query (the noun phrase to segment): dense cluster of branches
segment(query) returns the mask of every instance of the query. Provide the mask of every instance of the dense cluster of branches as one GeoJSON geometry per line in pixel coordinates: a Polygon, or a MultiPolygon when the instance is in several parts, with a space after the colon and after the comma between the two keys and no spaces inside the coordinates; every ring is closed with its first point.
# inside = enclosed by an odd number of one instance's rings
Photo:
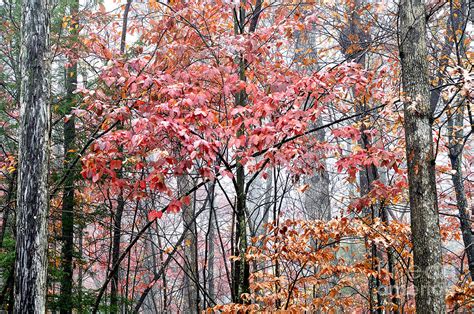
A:
{"type": "Polygon", "coordinates": [[[0,207],[0,308],[14,313],[87,313],[110,312],[183,313],[286,310],[316,312],[351,311],[439,313],[472,309],[474,291],[473,194],[474,190],[472,149],[474,81],[472,58],[472,9],[466,0],[335,1],[221,0],[95,2],[32,0],[5,0],[0,3],[0,207]]]}

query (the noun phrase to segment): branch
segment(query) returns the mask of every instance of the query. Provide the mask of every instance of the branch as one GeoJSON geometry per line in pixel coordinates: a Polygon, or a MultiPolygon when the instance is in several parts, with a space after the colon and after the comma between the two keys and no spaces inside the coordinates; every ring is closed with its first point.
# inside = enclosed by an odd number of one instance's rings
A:
{"type": "MultiPolygon", "coordinates": [[[[126,248],[110,271],[104,283],[100,289],[93,308],[92,313],[97,313],[101,299],[105,292],[108,284],[111,280],[113,276],[118,270],[119,266],[123,260],[130,252],[133,247],[144,233],[153,225],[157,218],[155,218],[148,222],[136,235],[126,248]]],[[[252,155],[252,157],[262,156],[272,148],[279,148],[285,144],[301,137],[308,135],[317,131],[337,124],[349,120],[376,110],[385,107],[386,103],[362,112],[336,120],[332,122],[309,130],[301,134],[286,138],[285,139],[269,148],[263,150],[252,155]]],[[[207,179],[196,185],[186,193],[178,198],[181,198],[190,195],[212,180],[207,179]]],[[[164,213],[168,210],[169,204],[161,209],[161,212],[164,213]]],[[[236,167],[236,163],[228,166],[228,169],[232,169],[236,167]]],[[[215,175],[216,178],[221,175],[217,172],[215,175]]],[[[116,123],[114,125],[104,132],[108,132],[116,123]]]]}

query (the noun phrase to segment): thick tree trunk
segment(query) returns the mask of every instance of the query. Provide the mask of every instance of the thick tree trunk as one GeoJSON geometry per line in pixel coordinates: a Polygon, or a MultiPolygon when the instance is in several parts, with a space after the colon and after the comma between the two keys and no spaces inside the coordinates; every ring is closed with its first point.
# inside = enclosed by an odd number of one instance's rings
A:
{"type": "MultiPolygon", "coordinates": [[[[195,200],[193,198],[193,202],[189,205],[183,204],[182,210],[182,214],[184,226],[184,231],[185,235],[183,248],[184,254],[184,302],[183,309],[185,313],[199,313],[199,279],[197,269],[197,260],[196,256],[197,248],[197,240],[194,207],[195,200]]],[[[177,177],[178,188],[179,194],[182,195],[188,192],[193,186],[190,176],[187,174],[177,177]]]]}
{"type": "Polygon", "coordinates": [[[15,298],[14,313],[45,313],[46,298],[47,252],[47,224],[49,199],[48,186],[50,127],[50,112],[49,108],[50,86],[49,26],[50,22],[49,4],[47,0],[24,0],[22,4],[21,45],[21,70],[22,74],[20,104],[19,155],[17,205],[17,222],[15,274],[15,298]]]}
{"type": "MultiPolygon", "coordinates": [[[[62,200],[62,265],[62,272],[60,296],[60,314],[67,314],[72,313],[73,305],[72,291],[73,285],[74,226],[74,215],[75,199],[74,195],[75,191],[74,186],[76,171],[70,171],[65,178],[62,200]]],[[[73,114],[63,125],[64,168],[67,169],[76,157],[74,150],[75,146],[75,118],[73,114]]],[[[73,93],[76,88],[77,82],[77,65],[75,62],[71,67],[66,70],[66,76],[65,80],[66,84],[66,114],[71,114],[71,110],[74,102],[74,95],[73,93]]],[[[73,40],[76,39],[78,23],[78,12],[79,2],[76,0],[71,5],[71,14],[74,20],[72,27],[71,36],[73,40]]]]}
{"type": "Polygon", "coordinates": [[[445,313],[445,288],[442,263],[442,256],[435,175],[435,158],[433,150],[433,143],[427,56],[426,37],[426,17],[424,0],[402,0],[400,6],[400,42],[399,46],[402,69],[402,80],[404,97],[406,152],[408,167],[408,174],[413,248],[415,269],[414,281],[416,296],[416,303],[417,313],[445,313]]]}

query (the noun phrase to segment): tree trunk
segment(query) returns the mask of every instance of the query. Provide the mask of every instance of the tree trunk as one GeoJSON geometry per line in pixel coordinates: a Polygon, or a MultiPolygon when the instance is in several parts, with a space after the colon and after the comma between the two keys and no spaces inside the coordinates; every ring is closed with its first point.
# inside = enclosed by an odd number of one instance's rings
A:
{"type": "Polygon", "coordinates": [[[400,41],[399,46],[402,70],[402,81],[404,93],[405,131],[411,217],[411,225],[415,271],[414,280],[417,313],[445,313],[445,288],[442,263],[442,257],[435,173],[435,158],[433,150],[432,121],[430,102],[426,38],[426,17],[424,0],[403,0],[400,5],[400,41]]]}
{"type": "MultiPolygon", "coordinates": [[[[366,68],[366,50],[370,42],[369,35],[363,26],[363,22],[360,17],[359,13],[364,1],[360,0],[352,0],[349,5],[350,24],[340,33],[340,39],[341,47],[347,60],[353,60],[361,65],[362,68],[366,68]]],[[[376,312],[381,313],[382,309],[383,301],[382,295],[379,293],[382,289],[381,283],[378,276],[370,276],[368,281],[369,307],[371,313],[376,312]]],[[[359,171],[359,176],[360,196],[365,198],[372,188],[373,182],[378,179],[378,169],[373,165],[369,165],[359,171]]],[[[382,254],[375,244],[371,244],[370,249],[367,247],[368,254],[370,255],[372,268],[375,272],[375,269],[379,275],[380,273],[382,254]]],[[[361,137],[359,144],[364,150],[368,150],[372,144],[364,131],[366,131],[365,123],[360,127],[361,137]]],[[[372,206],[364,208],[363,212],[366,216],[370,217],[371,221],[380,216],[380,212],[376,206],[372,206]]],[[[357,113],[363,113],[366,109],[366,103],[360,103],[355,99],[357,113]]],[[[360,117],[360,121],[366,120],[366,115],[364,114],[360,117]]],[[[356,93],[354,89],[353,94],[356,99],[356,93]]]]}
{"type": "MultiPolygon", "coordinates": [[[[118,262],[120,254],[121,232],[122,217],[125,206],[124,191],[121,189],[117,199],[117,208],[114,217],[113,224],[114,228],[112,254],[112,267],[114,267],[118,262]]],[[[120,267],[119,267],[111,279],[110,304],[112,314],[119,311],[118,292],[118,287],[120,272],[120,267]]],[[[122,33],[120,45],[120,53],[124,55],[126,46],[126,38],[128,21],[128,17],[132,0],[127,0],[124,11],[122,26],[122,33]]],[[[117,178],[121,179],[123,175],[121,168],[117,174],[117,178]]],[[[122,128],[122,123],[118,123],[118,128],[122,128]]],[[[123,147],[119,146],[119,151],[123,152],[123,147]]]]}
{"type": "MultiPolygon", "coordinates": [[[[113,221],[113,235],[112,258],[112,268],[118,263],[120,254],[121,232],[121,227],[122,215],[124,210],[125,202],[123,198],[123,191],[121,191],[118,197],[116,210],[113,221]]],[[[120,271],[120,267],[113,275],[111,279],[110,304],[111,309],[111,313],[115,313],[119,311],[118,293],[119,287],[118,289],[120,271]]]]}
{"type": "MultiPolygon", "coordinates": [[[[307,217],[312,220],[318,219],[328,221],[331,219],[330,193],[330,179],[329,174],[326,169],[327,164],[325,159],[321,159],[321,162],[324,168],[317,171],[309,177],[306,181],[310,186],[305,194],[304,203],[305,212],[307,217]]],[[[326,139],[325,128],[316,133],[316,137],[320,142],[324,142],[326,139]]],[[[318,118],[316,126],[322,126],[322,119],[318,118]]]]}
{"type": "Polygon", "coordinates": [[[242,294],[249,293],[249,286],[250,266],[248,261],[246,260],[245,255],[247,248],[247,223],[245,210],[246,206],[245,179],[245,173],[244,166],[240,163],[238,163],[236,173],[236,187],[237,197],[235,209],[236,211],[236,221],[235,236],[234,251],[233,255],[240,257],[234,261],[232,285],[233,287],[233,302],[238,303],[243,303],[242,294]]]}
{"type": "MultiPolygon", "coordinates": [[[[231,287],[232,293],[232,301],[235,303],[244,303],[242,295],[250,292],[249,286],[250,266],[248,261],[246,260],[245,255],[247,248],[247,230],[246,207],[246,190],[245,169],[238,157],[234,185],[236,193],[235,216],[235,234],[233,248],[233,255],[239,257],[232,263],[232,283],[231,287]]],[[[243,1],[238,11],[240,16],[234,16],[234,30],[236,35],[245,33],[246,12],[244,7],[247,1],[243,1]]],[[[246,82],[246,68],[247,62],[241,53],[237,58],[239,69],[239,79],[246,82]]],[[[245,106],[247,102],[247,93],[243,90],[236,94],[235,101],[235,106],[245,106]]],[[[253,15],[249,32],[254,32],[258,21],[258,13],[253,15]]],[[[243,125],[236,134],[237,138],[245,133],[243,125]]],[[[258,7],[259,0],[256,7],[258,7]]]]}
{"type": "Polygon", "coordinates": [[[5,205],[2,219],[2,223],[0,231],[0,248],[4,247],[3,246],[3,243],[9,223],[9,219],[10,213],[12,210],[12,203],[14,199],[15,189],[15,184],[17,180],[17,171],[15,170],[11,175],[8,185],[8,189],[5,201],[5,205]]]}
{"type": "MultiPolygon", "coordinates": [[[[196,225],[194,217],[195,216],[194,209],[195,200],[193,198],[193,202],[189,205],[183,204],[182,210],[182,214],[184,226],[184,231],[185,235],[183,248],[184,252],[184,298],[183,309],[185,313],[199,313],[199,281],[197,269],[197,258],[196,260],[197,242],[196,225]]],[[[178,188],[179,194],[182,195],[188,192],[192,187],[192,182],[190,177],[187,173],[177,178],[178,188]]]]}
{"type": "MultiPolygon", "coordinates": [[[[168,307],[167,309],[168,303],[168,295],[167,280],[166,271],[162,271],[162,296],[163,294],[162,303],[162,310],[164,313],[168,313],[168,307]]],[[[160,236],[158,232],[158,228],[157,227],[156,232],[157,240],[159,252],[160,266],[160,268],[166,268],[165,260],[163,252],[163,245],[162,245],[160,236]]]]}
{"type": "Polygon", "coordinates": [[[455,108],[456,112],[448,119],[449,145],[449,156],[451,163],[452,171],[452,180],[456,197],[456,203],[459,213],[460,226],[464,245],[468,263],[469,270],[472,280],[474,280],[474,248],[471,224],[468,216],[467,201],[464,188],[462,172],[462,168],[463,136],[463,125],[464,111],[462,106],[460,104],[459,108],[455,108]]]}
{"type": "MultiPolygon", "coordinates": [[[[305,179],[305,183],[310,185],[304,196],[304,210],[307,218],[313,220],[319,219],[327,221],[331,219],[330,194],[329,188],[330,186],[330,179],[329,174],[326,169],[327,164],[325,158],[322,158],[321,154],[316,152],[321,158],[322,169],[312,169],[316,171],[310,176],[305,179]]],[[[318,65],[316,61],[318,58],[315,46],[316,42],[315,33],[311,31],[298,31],[295,36],[296,37],[295,52],[295,58],[299,65],[297,69],[310,75],[318,71],[318,65]],[[314,60],[313,64],[303,65],[305,59],[310,60],[314,60]]],[[[326,141],[326,129],[322,128],[313,136],[320,142],[326,141]]],[[[304,104],[303,111],[314,106],[314,99],[311,98],[309,102],[304,104]]],[[[318,117],[316,123],[310,127],[317,127],[322,126],[323,122],[322,117],[318,117]]]]}
{"type": "Polygon", "coordinates": [[[22,72],[20,104],[19,155],[17,203],[17,222],[15,274],[15,298],[14,313],[45,313],[46,309],[47,248],[47,224],[49,201],[48,187],[50,127],[50,111],[49,107],[50,83],[49,28],[50,21],[49,4],[47,0],[24,0],[22,4],[21,43],[21,74],[22,72]]]}
{"type": "MultiPolygon", "coordinates": [[[[6,309],[10,313],[14,302],[12,297],[14,273],[14,265],[7,267],[2,267],[0,270],[0,285],[1,289],[0,298],[0,302],[1,308],[6,309]],[[6,272],[8,272],[8,276],[4,283],[6,272]]],[[[4,211],[2,219],[2,224],[0,232],[0,249],[2,249],[5,237],[10,224],[14,227],[15,225],[10,223],[10,213],[15,211],[12,207],[12,203],[15,197],[15,187],[17,175],[16,169],[10,176],[8,186],[8,190],[6,195],[4,211]]]]}
{"type": "MultiPolygon", "coordinates": [[[[77,309],[79,314],[85,313],[83,311],[83,292],[82,288],[83,282],[83,267],[81,263],[78,267],[77,289],[77,294],[78,298],[77,299],[78,309],[77,309]]],[[[78,259],[82,261],[83,255],[83,227],[80,225],[78,232],[78,259]]]]}
{"type": "Polygon", "coordinates": [[[215,231],[216,227],[214,222],[216,213],[215,212],[214,204],[215,188],[215,182],[211,182],[209,185],[209,191],[208,189],[209,197],[209,204],[210,208],[209,215],[209,222],[208,241],[209,241],[207,266],[208,270],[207,277],[207,281],[208,293],[210,301],[204,306],[211,306],[212,301],[216,300],[215,285],[215,275],[214,271],[215,253],[215,246],[214,242],[215,236],[215,231]]]}
{"type": "MultiPolygon", "coordinates": [[[[74,186],[76,171],[72,170],[67,174],[65,179],[62,200],[62,259],[61,264],[62,272],[60,296],[60,314],[67,314],[72,313],[73,305],[72,291],[73,285],[74,226],[74,215],[75,199],[74,195],[75,191],[74,186]]],[[[67,169],[76,157],[74,150],[75,146],[75,118],[73,114],[63,125],[64,168],[67,169]]],[[[74,95],[73,93],[76,88],[77,82],[77,65],[75,62],[71,67],[66,70],[66,97],[65,102],[66,110],[66,114],[70,114],[74,103],[74,95]]],[[[78,26],[78,14],[79,2],[76,0],[71,5],[71,14],[74,20],[71,26],[72,30],[70,33],[73,41],[76,39],[78,26]]]]}
{"type": "MultiPolygon", "coordinates": [[[[463,123],[464,113],[463,100],[458,100],[453,114],[448,113],[448,130],[449,156],[453,172],[452,179],[456,197],[456,203],[459,213],[460,227],[467,257],[470,276],[474,281],[474,246],[471,225],[467,211],[467,201],[463,183],[462,164],[462,156],[464,145],[463,123]]],[[[465,51],[464,38],[460,38],[464,33],[463,29],[466,22],[467,2],[462,0],[457,4],[450,3],[450,12],[447,24],[447,32],[446,41],[440,58],[441,62],[437,76],[437,84],[442,85],[442,71],[448,64],[450,54],[455,43],[458,42],[456,46],[458,59],[458,66],[462,66],[460,58],[466,56],[465,51]]],[[[434,111],[440,98],[441,89],[434,89],[431,94],[431,101],[432,111],[434,111]]]]}

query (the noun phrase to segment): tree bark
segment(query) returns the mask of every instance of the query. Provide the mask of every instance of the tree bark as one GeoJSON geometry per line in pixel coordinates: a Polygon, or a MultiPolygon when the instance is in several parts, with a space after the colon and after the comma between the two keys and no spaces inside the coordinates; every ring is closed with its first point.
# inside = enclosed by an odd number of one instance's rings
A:
{"type": "Polygon", "coordinates": [[[46,307],[47,249],[47,223],[49,203],[48,182],[49,163],[50,119],[49,99],[50,95],[50,59],[49,34],[50,16],[48,0],[23,0],[22,5],[21,42],[21,71],[22,75],[21,84],[20,107],[19,154],[17,205],[17,219],[16,252],[14,288],[15,303],[14,308],[14,313],[45,313],[46,307]]]}
{"type": "Polygon", "coordinates": [[[426,38],[426,22],[425,3],[421,0],[402,0],[400,6],[399,18],[400,22],[400,39],[399,48],[402,70],[402,81],[404,97],[406,153],[407,158],[412,237],[415,271],[414,280],[416,305],[417,313],[445,313],[445,286],[443,273],[441,244],[436,187],[435,168],[435,158],[433,150],[432,121],[429,86],[426,38]]]}

